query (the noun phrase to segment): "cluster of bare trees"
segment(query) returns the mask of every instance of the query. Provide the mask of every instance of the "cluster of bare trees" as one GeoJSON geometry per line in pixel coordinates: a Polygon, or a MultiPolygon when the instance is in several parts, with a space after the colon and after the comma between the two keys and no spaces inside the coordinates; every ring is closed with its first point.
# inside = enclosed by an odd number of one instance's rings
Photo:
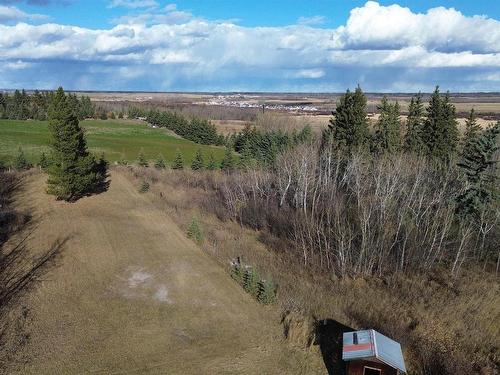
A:
{"type": "Polygon", "coordinates": [[[498,240],[498,214],[486,216],[481,226],[461,225],[456,216],[454,199],[461,193],[463,188],[457,168],[451,165],[445,167],[433,165],[427,158],[409,154],[402,154],[373,158],[365,154],[356,154],[347,158],[330,147],[320,148],[314,145],[301,145],[280,156],[274,171],[251,170],[228,176],[220,190],[220,195],[233,216],[250,225],[267,226],[280,237],[293,240],[294,250],[306,265],[318,265],[341,276],[379,274],[389,271],[411,271],[431,268],[437,264],[445,264],[455,274],[464,263],[472,260],[488,262],[498,255],[495,245],[498,240]],[[256,219],[249,216],[264,214],[265,218],[256,219]]]}

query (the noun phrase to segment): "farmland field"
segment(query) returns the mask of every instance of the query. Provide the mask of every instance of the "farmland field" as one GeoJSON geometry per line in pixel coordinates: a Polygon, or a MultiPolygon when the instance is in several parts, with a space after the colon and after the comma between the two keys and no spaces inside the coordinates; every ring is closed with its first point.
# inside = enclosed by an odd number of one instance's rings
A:
{"type": "MultiPolygon", "coordinates": [[[[220,147],[199,145],[187,140],[180,138],[166,129],[153,129],[143,122],[126,120],[85,120],[80,123],[85,130],[90,151],[97,154],[104,153],[106,159],[112,162],[119,160],[135,161],[142,150],[147,159],[154,160],[161,154],[168,163],[174,159],[177,148],[183,155],[185,163],[189,163],[198,148],[206,156],[212,152],[217,160],[221,160],[224,150],[220,147]]],[[[48,122],[44,121],[32,121],[0,120],[0,159],[9,163],[16,154],[21,146],[29,161],[37,162],[41,152],[49,152],[48,143],[49,139],[48,122]]]]}

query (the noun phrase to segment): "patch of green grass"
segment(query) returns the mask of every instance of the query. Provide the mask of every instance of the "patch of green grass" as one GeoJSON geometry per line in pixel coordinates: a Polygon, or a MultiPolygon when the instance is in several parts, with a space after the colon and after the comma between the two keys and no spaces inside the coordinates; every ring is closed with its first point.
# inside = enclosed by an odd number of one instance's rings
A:
{"type": "MultiPolygon", "coordinates": [[[[120,160],[126,160],[134,164],[142,149],[146,160],[155,161],[160,153],[169,164],[174,160],[177,148],[182,152],[186,166],[190,165],[198,147],[207,159],[211,151],[219,162],[224,157],[224,149],[220,147],[199,145],[173,135],[167,129],[154,129],[143,123],[125,120],[85,120],[80,123],[86,133],[89,150],[98,155],[104,153],[106,159],[112,162],[120,160]]],[[[48,121],[36,121],[0,120],[0,158],[10,165],[21,146],[29,162],[37,163],[42,152],[49,153],[48,144],[49,140],[48,121]]]]}

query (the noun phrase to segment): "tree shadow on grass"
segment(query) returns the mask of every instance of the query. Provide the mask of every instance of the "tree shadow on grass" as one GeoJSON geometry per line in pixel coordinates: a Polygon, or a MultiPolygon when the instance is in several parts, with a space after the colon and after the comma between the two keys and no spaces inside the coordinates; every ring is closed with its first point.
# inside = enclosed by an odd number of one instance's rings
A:
{"type": "Polygon", "coordinates": [[[16,352],[29,341],[29,334],[26,327],[30,314],[29,307],[23,305],[23,296],[35,286],[46,275],[57,265],[65,245],[70,237],[55,241],[48,249],[35,255],[26,247],[26,241],[31,233],[22,239],[19,243],[9,250],[4,247],[0,247],[0,349],[0,372],[12,364],[16,359],[16,352]]]}
{"type": "Polygon", "coordinates": [[[315,335],[316,339],[315,344],[319,345],[325,366],[327,369],[329,375],[345,375],[346,373],[345,363],[342,359],[342,348],[343,332],[350,332],[356,330],[352,328],[344,325],[333,319],[325,319],[316,321],[315,328],[315,335]]]}

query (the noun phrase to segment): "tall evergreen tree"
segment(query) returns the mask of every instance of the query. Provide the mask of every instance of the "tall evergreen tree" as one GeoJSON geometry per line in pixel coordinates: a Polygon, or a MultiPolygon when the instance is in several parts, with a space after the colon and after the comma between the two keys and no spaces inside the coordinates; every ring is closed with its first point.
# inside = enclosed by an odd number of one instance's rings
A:
{"type": "Polygon", "coordinates": [[[55,94],[49,110],[49,128],[51,136],[50,145],[52,149],[52,163],[48,170],[49,174],[48,185],[48,193],[54,195],[59,199],[74,201],[85,195],[103,189],[106,184],[107,162],[103,159],[96,161],[94,156],[88,153],[84,134],[77,117],[69,103],[63,89],[60,87],[55,94]]]}
{"type": "Polygon", "coordinates": [[[179,170],[184,168],[184,163],[182,154],[179,149],[177,149],[175,158],[172,165],[172,169],[176,169],[179,170]]]}
{"type": "Polygon", "coordinates": [[[221,162],[221,169],[228,172],[234,170],[235,164],[235,163],[231,148],[227,147],[226,148],[226,149],[224,157],[222,161],[221,162]]]}
{"type": "Polygon", "coordinates": [[[379,121],[377,122],[376,131],[374,135],[373,147],[376,152],[381,152],[394,153],[399,151],[401,147],[401,126],[399,105],[397,102],[393,103],[389,103],[388,98],[384,96],[379,107],[380,113],[379,121]]]}
{"type": "Polygon", "coordinates": [[[404,142],[404,147],[405,151],[409,152],[422,153],[425,151],[424,147],[425,147],[423,139],[423,129],[424,121],[423,117],[424,113],[424,107],[422,101],[422,96],[420,92],[416,96],[412,97],[410,102],[406,124],[406,132],[404,142]]]}
{"type": "Polygon", "coordinates": [[[496,163],[499,161],[494,159],[495,154],[499,147],[500,121],[495,125],[488,128],[481,135],[473,137],[466,147],[468,152],[463,154],[462,159],[458,165],[464,171],[467,185],[464,193],[457,198],[457,211],[463,219],[477,221],[484,210],[488,208],[491,203],[499,200],[498,181],[499,177],[496,171],[496,163]]]}
{"type": "Polygon", "coordinates": [[[332,113],[335,117],[330,120],[329,127],[323,136],[324,141],[332,141],[335,145],[345,149],[350,152],[366,148],[369,138],[368,121],[366,115],[366,108],[367,100],[359,85],[353,94],[349,90],[342,96],[337,104],[336,110],[332,113]]]}
{"type": "Polygon", "coordinates": [[[191,165],[191,169],[194,170],[200,170],[204,168],[204,161],[203,156],[200,149],[199,148],[196,152],[195,156],[192,161],[191,165]]]}
{"type": "Polygon", "coordinates": [[[241,151],[241,155],[240,159],[238,163],[238,167],[243,169],[248,168],[249,168],[255,165],[255,159],[253,159],[251,150],[250,146],[248,142],[246,142],[241,151]]]}
{"type": "Polygon", "coordinates": [[[464,150],[469,143],[481,132],[481,128],[477,121],[475,113],[474,108],[472,108],[467,119],[466,118],[465,126],[465,130],[463,135],[462,144],[462,149],[464,150]]]}
{"type": "Polygon", "coordinates": [[[425,122],[423,134],[423,140],[425,144],[428,155],[443,161],[449,161],[456,150],[458,142],[458,132],[455,109],[454,105],[450,103],[448,92],[443,99],[437,86],[431,98],[427,110],[427,118],[425,122]]]}

